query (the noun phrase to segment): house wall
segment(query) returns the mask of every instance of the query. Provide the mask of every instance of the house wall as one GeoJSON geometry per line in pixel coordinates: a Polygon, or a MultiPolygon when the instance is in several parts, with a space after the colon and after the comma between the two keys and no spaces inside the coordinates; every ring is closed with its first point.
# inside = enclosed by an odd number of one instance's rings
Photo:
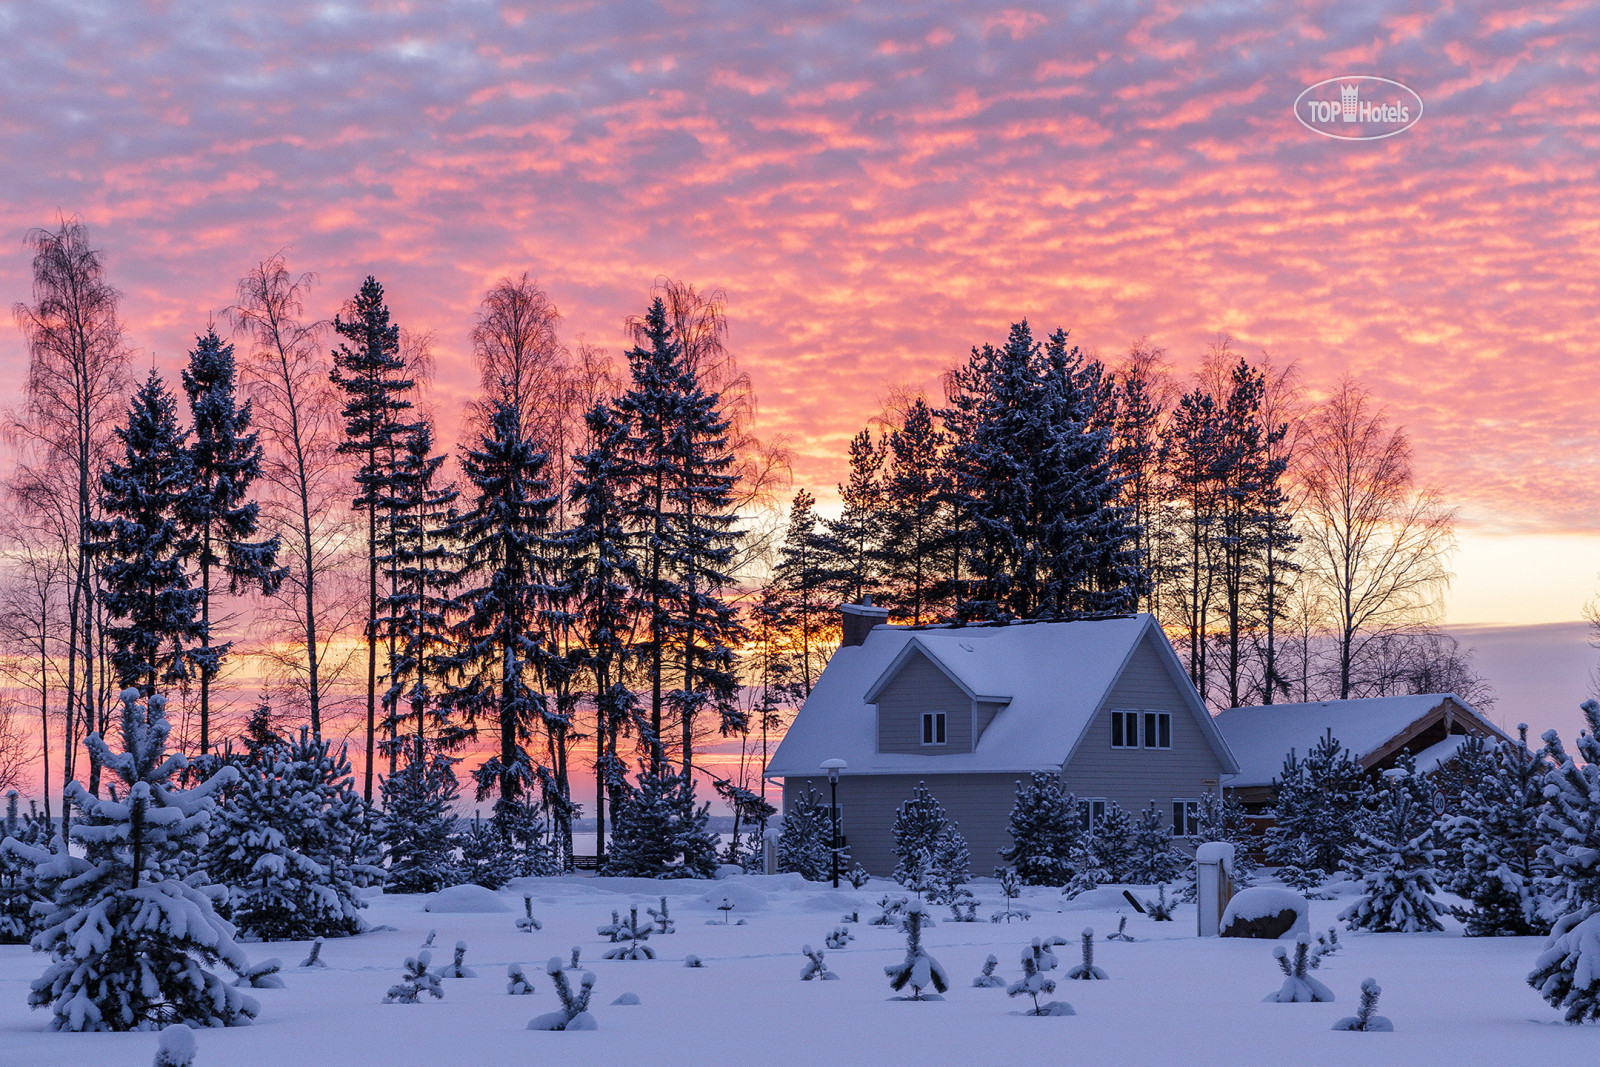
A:
{"type": "Polygon", "coordinates": [[[1216,788],[1222,774],[1222,765],[1185,700],[1178,685],[1147,637],[1136,649],[1063,770],[1064,786],[1081,797],[1102,797],[1115,802],[1134,815],[1153,800],[1170,822],[1173,799],[1197,799],[1207,790],[1216,788]],[[1112,710],[1166,711],[1172,714],[1172,747],[1168,749],[1112,749],[1111,744],[1111,714],[1112,710]]]}
{"type": "MultiPolygon", "coordinates": [[[[970,848],[972,874],[987,877],[1002,862],[996,850],[1011,843],[1006,828],[1015,797],[1017,781],[1028,775],[1000,774],[844,775],[839,782],[839,800],[842,816],[841,831],[846,838],[851,864],[859,863],[873,875],[891,875],[897,863],[892,851],[894,821],[900,805],[911,797],[918,783],[924,783],[958,825],[970,848]]],[[[808,786],[815,787],[826,803],[830,792],[827,777],[786,778],[783,791],[784,811],[788,811],[796,798],[808,786]]]]}
{"type": "Polygon", "coordinates": [[[948,754],[970,753],[973,749],[973,701],[921,652],[917,651],[908,658],[899,672],[881,692],[877,703],[879,751],[922,754],[932,757],[948,754]],[[947,743],[943,746],[923,746],[922,741],[922,714],[931,711],[943,711],[947,714],[946,729],[947,743]]]}

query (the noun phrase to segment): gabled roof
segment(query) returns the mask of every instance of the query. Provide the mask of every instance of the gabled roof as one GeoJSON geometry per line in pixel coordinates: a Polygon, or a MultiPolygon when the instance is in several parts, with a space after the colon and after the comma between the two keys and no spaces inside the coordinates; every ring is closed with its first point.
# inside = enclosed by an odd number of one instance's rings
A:
{"type": "Polygon", "coordinates": [[[1471,721],[1477,728],[1471,731],[1504,738],[1506,734],[1455,694],[1424,694],[1418,695],[1232,708],[1218,713],[1215,720],[1240,763],[1239,775],[1229,785],[1234,787],[1267,786],[1278,776],[1291,747],[1303,757],[1331,728],[1334,738],[1366,766],[1385,756],[1402,739],[1448,704],[1452,717],[1471,721]]]}
{"type": "Polygon", "coordinates": [[[1165,636],[1151,615],[1107,619],[922,629],[882,626],[872,629],[863,644],[837,650],[768,765],[768,777],[815,775],[823,759],[842,758],[849,763],[847,774],[1015,773],[1058,769],[1065,764],[1140,643],[1147,638],[1163,659],[1228,774],[1236,762],[1186,677],[1165,636]],[[877,714],[873,701],[909,658],[921,652],[972,699],[1002,704],[971,753],[930,755],[877,752],[877,714]]]}

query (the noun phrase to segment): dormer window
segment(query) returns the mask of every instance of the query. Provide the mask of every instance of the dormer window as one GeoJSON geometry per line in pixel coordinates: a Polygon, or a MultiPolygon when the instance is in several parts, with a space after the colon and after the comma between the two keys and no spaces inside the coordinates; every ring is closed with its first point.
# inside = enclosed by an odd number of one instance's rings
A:
{"type": "Polygon", "coordinates": [[[924,712],[922,718],[922,744],[930,746],[946,745],[946,712],[924,712]]]}

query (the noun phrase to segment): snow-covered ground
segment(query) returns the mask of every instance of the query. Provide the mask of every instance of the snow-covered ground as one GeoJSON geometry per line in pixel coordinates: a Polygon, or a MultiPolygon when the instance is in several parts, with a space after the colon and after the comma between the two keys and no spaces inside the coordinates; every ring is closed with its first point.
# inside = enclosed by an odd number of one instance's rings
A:
{"type": "MultiPolygon", "coordinates": [[[[909,1003],[894,999],[882,969],[903,957],[903,935],[868,923],[890,881],[836,891],[792,876],[737,877],[712,883],[585,878],[529,879],[502,890],[503,912],[425,912],[425,896],[372,897],[368,921],[397,928],[324,944],[325,970],[300,970],[307,942],[246,946],[252,960],[281,957],[286,988],[255,990],[262,1012],[255,1026],[199,1032],[197,1065],[457,1065],[549,1062],[641,1064],[978,1064],[1074,1061],[1101,1064],[1452,1064],[1589,1063],[1600,1053],[1600,1028],[1567,1026],[1523,981],[1538,951],[1538,938],[1463,938],[1456,927],[1434,935],[1339,933],[1342,949],[1315,973],[1339,998],[1334,1004],[1264,1004],[1283,979],[1266,941],[1197,939],[1192,906],[1180,905],[1174,923],[1153,923],[1101,889],[1087,907],[1065,902],[1055,891],[1026,890],[1032,922],[952,923],[944,907],[924,940],[954,984],[943,1002],[909,1003]],[[1064,936],[1056,998],[1073,1004],[1075,1017],[1024,1018],[1025,999],[970,985],[991,952],[1008,983],[1021,975],[1017,954],[1033,935],[1064,936]],[[577,946],[597,981],[591,1008],[600,1030],[589,1033],[529,1032],[527,1021],[558,1006],[544,962],[577,946]],[[447,963],[459,939],[478,978],[446,979],[444,1000],[386,1006],[381,999],[430,930],[436,930],[435,968],[447,963]],[[654,962],[603,961],[607,940],[594,932],[615,909],[651,905],[665,892],[678,931],[650,939],[654,962]],[[826,952],[838,982],[800,982],[803,943],[819,947],[847,911],[861,912],[848,947],[826,952]],[[1362,980],[1371,975],[1384,988],[1379,1010],[1396,1024],[1392,1034],[1333,1032],[1335,1019],[1354,1013],[1362,980]],[[1084,926],[1096,929],[1096,959],[1109,981],[1066,981],[1084,926]],[[506,994],[506,966],[520,961],[536,989],[530,997],[506,994]],[[532,893],[542,932],[516,930],[524,890],[532,893]],[[1135,943],[1106,941],[1123,913],[1135,943]],[[726,894],[738,904],[726,926],[714,903],[726,894]],[[611,1005],[625,991],[638,994],[639,1006],[611,1005]],[[689,953],[703,958],[702,970],[682,966],[689,953]]],[[[0,946],[0,1066],[148,1065],[155,1054],[155,1034],[59,1034],[46,1031],[47,1013],[26,1006],[27,987],[45,963],[25,947],[0,946]]],[[[1347,901],[1312,901],[1311,929],[1324,932],[1347,901]]],[[[994,882],[978,882],[983,919],[1000,903],[994,882]]]]}

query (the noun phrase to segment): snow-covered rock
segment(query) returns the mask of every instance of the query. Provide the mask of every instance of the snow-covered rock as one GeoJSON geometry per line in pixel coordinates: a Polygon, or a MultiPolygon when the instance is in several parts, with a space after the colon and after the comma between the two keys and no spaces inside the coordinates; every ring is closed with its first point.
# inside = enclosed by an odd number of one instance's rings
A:
{"type": "Polygon", "coordinates": [[[1298,933],[1309,934],[1308,903],[1302,894],[1286,888],[1262,886],[1245,889],[1234,895],[1225,910],[1220,925],[1220,936],[1227,937],[1279,938],[1298,933]]]}

